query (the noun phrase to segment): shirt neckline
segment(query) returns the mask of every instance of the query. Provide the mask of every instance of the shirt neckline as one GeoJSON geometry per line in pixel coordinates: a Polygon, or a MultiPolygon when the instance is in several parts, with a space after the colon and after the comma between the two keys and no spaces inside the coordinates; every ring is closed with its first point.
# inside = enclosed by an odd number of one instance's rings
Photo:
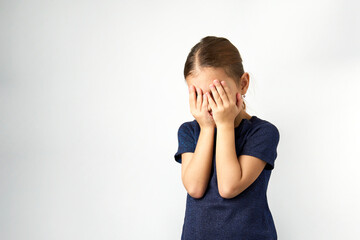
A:
{"type": "MultiPolygon", "coordinates": [[[[241,128],[245,121],[246,122],[253,122],[257,117],[258,116],[254,115],[249,119],[243,118],[238,126],[233,129],[236,131],[241,128]]],[[[217,131],[217,129],[215,126],[215,131],[217,131]]]]}
{"type": "MultiPolygon", "coordinates": [[[[255,115],[254,115],[249,119],[243,118],[238,126],[234,128],[235,129],[233,130],[237,132],[239,128],[240,129],[244,124],[244,122],[254,122],[255,119],[257,119],[259,118],[255,115]]],[[[197,119],[192,120],[196,123],[199,128],[200,128],[200,126],[196,120],[197,119]]],[[[217,129],[215,126],[215,129],[214,127],[216,133],[217,129]]]]}

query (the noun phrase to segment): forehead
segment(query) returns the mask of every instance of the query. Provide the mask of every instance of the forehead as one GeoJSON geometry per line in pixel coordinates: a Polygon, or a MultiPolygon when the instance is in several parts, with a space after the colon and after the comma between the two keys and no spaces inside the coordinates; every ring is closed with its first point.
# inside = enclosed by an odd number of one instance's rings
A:
{"type": "Polygon", "coordinates": [[[199,87],[204,90],[208,90],[209,89],[209,85],[216,79],[220,81],[224,80],[231,88],[233,81],[233,80],[227,76],[227,75],[223,69],[221,68],[205,67],[207,68],[197,69],[194,72],[194,74],[190,75],[186,78],[187,85],[191,84],[196,86],[199,87]]]}

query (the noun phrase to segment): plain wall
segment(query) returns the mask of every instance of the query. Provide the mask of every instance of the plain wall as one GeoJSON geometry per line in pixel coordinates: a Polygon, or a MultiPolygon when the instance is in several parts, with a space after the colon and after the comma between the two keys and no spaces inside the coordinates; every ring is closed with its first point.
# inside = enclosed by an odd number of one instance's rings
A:
{"type": "Polygon", "coordinates": [[[360,64],[359,1],[354,1],[130,1],[25,1],[0,1],[0,239],[34,239],[38,240],[61,239],[152,239],[157,240],[180,239],[185,210],[186,191],[181,182],[181,166],[172,158],[177,149],[177,130],[182,122],[193,120],[188,103],[188,91],[183,74],[184,63],[191,48],[202,38],[209,35],[228,38],[238,49],[243,59],[244,70],[250,74],[250,87],[246,94],[247,112],[274,123],[280,131],[278,154],[269,184],[267,195],[279,238],[284,240],[323,239],[353,239],[360,235],[359,214],[360,120],[359,108],[360,98],[359,68],[360,64]]]}

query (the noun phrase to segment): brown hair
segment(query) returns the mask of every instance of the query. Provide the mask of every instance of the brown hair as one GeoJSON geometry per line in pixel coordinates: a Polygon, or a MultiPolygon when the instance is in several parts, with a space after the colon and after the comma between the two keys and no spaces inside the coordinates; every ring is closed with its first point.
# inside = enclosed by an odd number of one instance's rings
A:
{"type": "MultiPolygon", "coordinates": [[[[191,50],[187,57],[184,68],[184,74],[185,80],[188,75],[194,74],[196,67],[207,67],[222,68],[229,77],[233,79],[236,85],[239,86],[241,77],[244,73],[242,59],[238,50],[229,40],[223,37],[208,36],[201,39],[201,41],[191,48],[191,50]]],[[[245,98],[243,103],[244,107],[244,110],[246,110],[245,98]]]]}

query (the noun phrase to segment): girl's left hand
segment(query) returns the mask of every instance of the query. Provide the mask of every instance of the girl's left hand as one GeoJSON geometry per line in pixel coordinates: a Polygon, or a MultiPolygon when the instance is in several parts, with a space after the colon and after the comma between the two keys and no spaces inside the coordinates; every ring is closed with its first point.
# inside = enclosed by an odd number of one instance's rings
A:
{"type": "Polygon", "coordinates": [[[237,91],[234,95],[228,86],[225,81],[221,81],[221,85],[217,79],[212,82],[215,84],[210,84],[210,88],[212,92],[213,99],[208,92],[206,93],[208,98],[209,103],[211,108],[213,117],[217,127],[224,125],[233,125],[236,117],[242,109],[243,100],[241,96],[237,91]]]}

